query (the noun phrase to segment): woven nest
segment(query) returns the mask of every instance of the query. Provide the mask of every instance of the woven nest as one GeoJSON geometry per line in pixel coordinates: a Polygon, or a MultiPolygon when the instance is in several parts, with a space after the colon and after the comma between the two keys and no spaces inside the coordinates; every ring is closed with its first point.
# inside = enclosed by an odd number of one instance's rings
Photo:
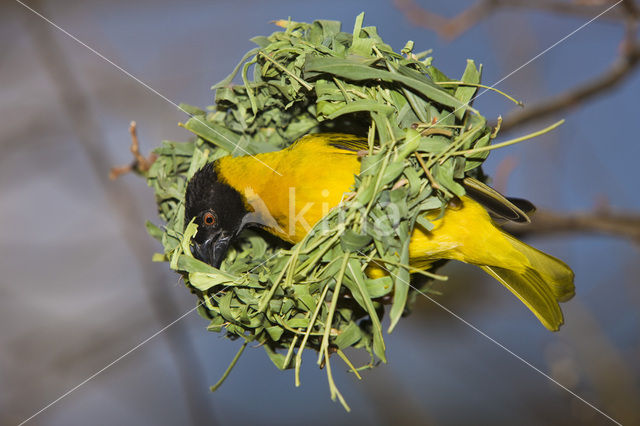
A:
{"type": "MultiPolygon", "coordinates": [[[[327,367],[332,395],[345,403],[332,381],[329,355],[337,353],[354,373],[386,360],[381,321],[388,303],[389,331],[397,324],[415,294],[408,284],[412,270],[408,265],[409,236],[416,222],[430,230],[432,225],[424,216],[425,210],[444,209],[451,197],[464,195],[464,188],[456,181],[467,176],[482,178],[480,166],[489,152],[486,148],[495,135],[484,118],[468,104],[479,88],[481,69],[469,60],[460,80],[451,79],[433,66],[429,52],[414,53],[411,41],[397,54],[380,38],[375,27],[362,27],[362,15],[358,16],[352,33],[342,32],[339,21],[317,21],[309,24],[289,21],[275,23],[285,30],[252,40],[259,46],[248,52],[230,76],[216,86],[215,104],[203,110],[187,105],[181,106],[191,117],[183,126],[197,137],[191,142],[165,141],[155,152],[158,157],[146,176],[155,191],[161,219],[167,224],[161,228],[148,224],[149,233],[163,243],[164,252],[155,259],[170,262],[170,268],[181,274],[187,287],[199,297],[198,313],[211,322],[207,329],[245,340],[238,357],[248,342],[257,342],[279,369],[295,368],[298,384],[303,348],[318,351],[318,363],[327,367]],[[357,177],[351,195],[325,217],[303,241],[290,248],[261,233],[245,231],[218,270],[193,258],[189,243],[197,228],[192,223],[184,230],[184,195],[187,182],[201,166],[225,155],[253,154],[282,149],[307,133],[328,131],[359,134],[368,138],[370,150],[362,160],[361,174],[357,177]],[[364,349],[370,356],[370,363],[355,368],[344,354],[346,348],[364,349]],[[386,277],[371,279],[363,271],[373,258],[390,272],[386,277]],[[241,83],[231,83],[240,74],[241,83]]],[[[432,278],[446,279],[429,272],[422,272],[432,278]]]]}

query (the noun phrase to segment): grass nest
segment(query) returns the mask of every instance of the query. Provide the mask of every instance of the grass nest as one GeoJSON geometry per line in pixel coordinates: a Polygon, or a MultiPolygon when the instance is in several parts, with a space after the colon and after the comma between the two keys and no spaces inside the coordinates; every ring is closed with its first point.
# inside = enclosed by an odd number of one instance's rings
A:
{"type": "MultiPolygon", "coordinates": [[[[332,378],[330,354],[337,354],[354,374],[386,360],[381,320],[388,304],[389,332],[395,327],[416,293],[409,285],[411,268],[408,264],[409,237],[416,222],[430,230],[432,226],[423,213],[445,207],[451,198],[466,193],[458,181],[466,176],[484,178],[480,167],[491,149],[511,142],[490,146],[497,133],[470,104],[480,85],[481,68],[469,59],[460,79],[451,79],[435,67],[429,51],[415,54],[413,42],[408,42],[399,54],[384,42],[373,26],[363,26],[363,14],[358,15],[352,32],[342,32],[340,22],[323,20],[305,23],[288,20],[275,23],[284,30],[252,39],[257,47],[249,51],[226,79],[214,86],[216,103],[204,110],[184,104],[179,107],[191,117],[182,126],[196,136],[189,142],[164,141],[154,152],[158,157],[145,175],[155,194],[163,227],[147,223],[148,232],[162,243],[165,252],[155,255],[155,261],[167,261],[198,299],[198,313],[209,321],[208,330],[245,341],[214,391],[229,373],[247,344],[255,341],[279,369],[295,369],[295,381],[298,386],[303,349],[317,351],[319,365],[326,366],[331,396],[349,409],[332,378]],[[369,147],[349,198],[330,211],[301,242],[289,248],[262,233],[245,231],[218,270],[193,258],[189,244],[197,228],[192,222],[185,230],[184,197],[187,182],[200,167],[222,156],[254,154],[282,149],[307,133],[328,131],[360,134],[368,139],[369,147]],[[356,368],[343,352],[348,348],[363,349],[370,355],[370,362],[356,368]],[[363,271],[372,260],[384,265],[390,275],[372,280],[363,271]],[[233,83],[239,73],[241,82],[233,83]]],[[[422,271],[431,279],[447,279],[431,272],[422,271]]]]}

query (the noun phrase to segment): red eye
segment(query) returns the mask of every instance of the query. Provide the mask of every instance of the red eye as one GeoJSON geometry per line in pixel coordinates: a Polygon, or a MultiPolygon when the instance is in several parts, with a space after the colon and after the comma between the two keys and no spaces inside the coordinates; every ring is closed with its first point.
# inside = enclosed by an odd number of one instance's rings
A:
{"type": "Polygon", "coordinates": [[[214,214],[212,212],[208,212],[204,214],[203,219],[203,223],[208,226],[211,226],[215,224],[216,223],[216,219],[214,214]]]}

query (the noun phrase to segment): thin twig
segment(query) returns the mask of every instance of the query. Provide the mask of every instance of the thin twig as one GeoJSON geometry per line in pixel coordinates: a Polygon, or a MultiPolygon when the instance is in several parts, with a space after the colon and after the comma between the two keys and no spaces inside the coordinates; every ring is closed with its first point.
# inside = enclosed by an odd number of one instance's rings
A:
{"type": "MultiPolygon", "coordinates": [[[[415,0],[393,0],[396,6],[412,24],[436,32],[439,36],[449,40],[456,38],[499,10],[513,8],[536,10],[581,17],[590,17],[602,10],[603,4],[579,4],[575,2],[544,0],[533,1],[527,0],[480,0],[451,18],[432,12],[419,5],[415,0]]],[[[625,18],[629,12],[616,8],[601,18],[604,20],[617,21],[625,18]]],[[[633,16],[638,16],[637,9],[632,0],[623,0],[623,4],[628,11],[633,10],[633,16]]]]}
{"type": "Polygon", "coordinates": [[[499,143],[497,144],[457,151],[451,155],[464,155],[475,154],[481,152],[489,151],[501,148],[525,141],[535,138],[535,137],[543,135],[553,130],[563,124],[566,120],[562,119],[551,125],[547,126],[547,127],[535,132],[527,134],[523,136],[499,143]]]}
{"type": "Polygon", "coordinates": [[[158,157],[154,152],[150,153],[148,157],[143,156],[140,152],[139,142],[137,134],[137,127],[135,121],[130,121],[129,131],[131,138],[131,143],[130,150],[134,157],[132,164],[121,166],[115,166],[110,169],[109,177],[112,181],[124,174],[134,171],[141,174],[145,174],[158,157]]]}
{"type": "Polygon", "coordinates": [[[640,244],[640,213],[614,213],[607,210],[601,210],[584,213],[560,213],[542,210],[535,213],[530,224],[516,224],[511,222],[502,226],[505,230],[519,237],[531,235],[571,233],[602,234],[629,239],[640,244]]]}
{"type": "Polygon", "coordinates": [[[435,13],[429,11],[417,4],[416,0],[394,0],[396,7],[405,14],[406,18],[414,25],[435,31],[440,36],[447,39],[454,39],[491,14],[496,7],[495,1],[489,0],[483,0],[479,1],[452,18],[447,18],[435,13]]]}
{"type": "Polygon", "coordinates": [[[431,185],[431,186],[434,190],[441,189],[437,182],[432,175],[429,169],[422,158],[420,153],[416,152],[414,154],[416,157],[425,174],[431,185]]]}
{"type": "Polygon", "coordinates": [[[640,9],[634,0],[622,0],[622,5],[625,9],[628,15],[636,19],[640,18],[640,9]]]}
{"type": "Polygon", "coordinates": [[[640,64],[640,45],[638,45],[627,55],[619,59],[606,71],[586,84],[570,89],[561,94],[526,108],[508,116],[503,120],[502,129],[503,132],[533,121],[554,115],[580,105],[586,101],[590,100],[596,96],[606,94],[608,90],[613,88],[624,81],[640,64]]]}

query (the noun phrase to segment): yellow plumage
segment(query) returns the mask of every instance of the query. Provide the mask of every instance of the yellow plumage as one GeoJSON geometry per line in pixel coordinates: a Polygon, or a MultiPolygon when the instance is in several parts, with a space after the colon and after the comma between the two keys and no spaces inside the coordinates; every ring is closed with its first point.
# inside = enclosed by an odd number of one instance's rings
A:
{"type": "MultiPolygon", "coordinates": [[[[219,177],[242,194],[253,211],[260,216],[267,231],[293,244],[301,241],[312,226],[341,201],[344,195],[352,189],[355,175],[360,172],[360,159],[357,154],[361,142],[356,136],[339,134],[306,135],[288,148],[281,151],[257,155],[261,163],[250,157],[226,157],[217,161],[216,170],[219,177]]],[[[412,234],[409,249],[410,263],[413,267],[427,269],[437,259],[453,259],[477,265],[515,294],[549,330],[557,330],[564,321],[558,302],[570,299],[574,295],[573,272],[566,264],[519,241],[496,227],[485,209],[471,198],[463,196],[461,206],[448,208],[440,219],[437,212],[428,214],[427,218],[434,224],[434,230],[428,231],[417,224],[412,234]]],[[[371,277],[381,276],[387,272],[371,264],[367,271],[371,277]]]]}

